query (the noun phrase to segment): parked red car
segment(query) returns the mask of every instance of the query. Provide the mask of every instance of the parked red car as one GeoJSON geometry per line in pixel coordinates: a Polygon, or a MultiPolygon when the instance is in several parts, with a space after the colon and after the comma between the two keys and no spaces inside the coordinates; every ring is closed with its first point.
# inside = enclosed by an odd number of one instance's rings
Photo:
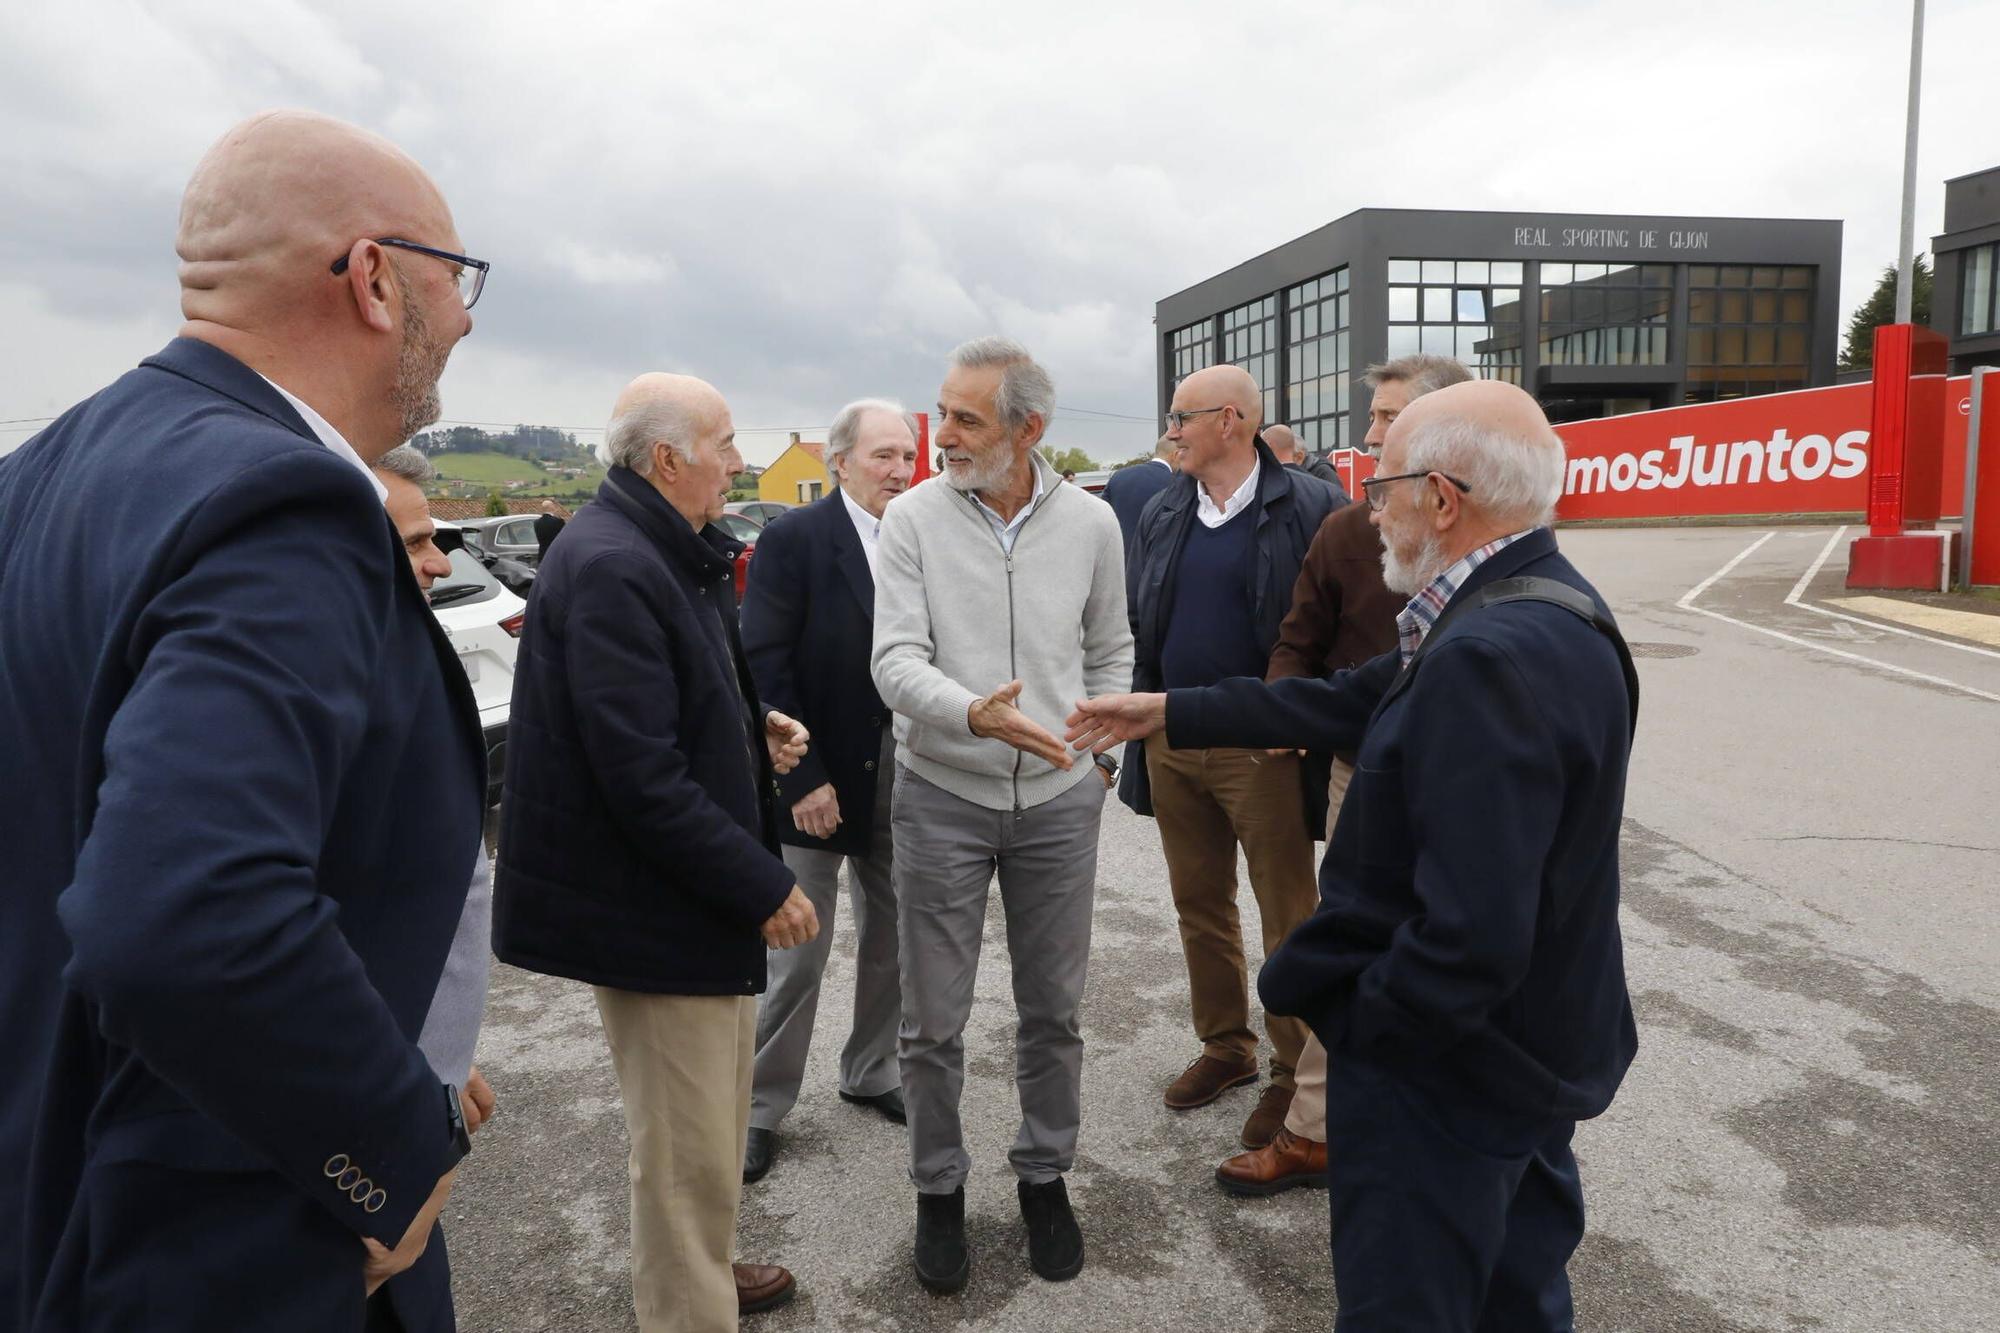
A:
{"type": "Polygon", "coordinates": [[[735,561],[734,583],[737,602],[740,607],[744,595],[748,566],[753,554],[760,525],[748,515],[727,512],[716,522],[728,535],[744,544],[743,549],[735,561]]]}

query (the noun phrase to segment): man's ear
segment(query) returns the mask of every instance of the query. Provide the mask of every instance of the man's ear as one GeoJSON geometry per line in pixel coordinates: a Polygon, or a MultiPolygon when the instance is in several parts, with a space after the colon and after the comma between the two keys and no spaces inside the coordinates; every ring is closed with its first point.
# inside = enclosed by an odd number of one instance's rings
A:
{"type": "Polygon", "coordinates": [[[677,478],[681,460],[678,453],[668,441],[656,440],[652,444],[654,471],[666,482],[677,478]]]}
{"type": "Polygon", "coordinates": [[[375,242],[366,238],[356,241],[349,253],[347,267],[343,276],[359,316],[368,327],[378,332],[391,332],[395,327],[393,303],[401,299],[387,250],[375,242]]]}
{"type": "Polygon", "coordinates": [[[1031,413],[1023,427],[1017,442],[1017,447],[1033,448],[1041,442],[1046,426],[1046,420],[1039,414],[1031,413]]]}

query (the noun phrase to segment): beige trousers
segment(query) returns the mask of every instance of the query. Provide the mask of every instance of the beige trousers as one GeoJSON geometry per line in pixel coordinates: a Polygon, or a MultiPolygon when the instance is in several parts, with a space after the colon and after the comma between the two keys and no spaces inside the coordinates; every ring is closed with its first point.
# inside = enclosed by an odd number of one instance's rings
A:
{"type": "MultiPolygon", "coordinates": [[[[1327,1054],[1318,1038],[1309,1034],[1302,1050],[1296,1073],[1296,1094],[1286,1117],[1285,1128],[1296,1136],[1318,1142],[1326,1141],[1326,1098],[1327,1054]]],[[[1351,766],[1336,758],[1332,763],[1327,830],[1329,847],[1344,797],[1354,771],[1351,766]]]]}
{"type": "Polygon", "coordinates": [[[756,1008],[755,997],[658,995],[598,987],[594,991],[621,1092],[631,1146],[629,1165],[634,1305],[641,1333],[734,1333],[738,1326],[736,1291],[732,1267],[752,1080],[756,1008]]]}

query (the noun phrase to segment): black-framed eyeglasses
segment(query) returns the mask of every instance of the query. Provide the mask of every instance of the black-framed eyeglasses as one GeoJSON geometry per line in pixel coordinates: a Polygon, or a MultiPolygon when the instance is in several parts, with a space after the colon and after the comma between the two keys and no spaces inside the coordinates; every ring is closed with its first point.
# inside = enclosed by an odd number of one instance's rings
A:
{"type": "MultiPolygon", "coordinates": [[[[377,244],[401,249],[430,256],[459,266],[456,276],[459,292],[465,308],[470,310],[478,299],[491,266],[490,262],[394,237],[370,238],[377,244]]],[[[345,273],[349,265],[349,256],[345,253],[331,264],[330,272],[337,276],[345,273]]]]}
{"type": "Polygon", "coordinates": [[[1380,511],[1385,507],[1387,499],[1385,489],[1389,484],[1400,481],[1425,478],[1436,475],[1451,483],[1463,493],[1470,494],[1473,489],[1468,483],[1449,474],[1433,471],[1421,471],[1395,475],[1370,477],[1361,482],[1365,498],[1371,510],[1380,511]]]}
{"type": "Polygon", "coordinates": [[[1182,429],[1190,418],[1221,411],[1232,405],[1226,404],[1209,408],[1178,411],[1169,411],[1164,415],[1171,429],[1182,429]]]}

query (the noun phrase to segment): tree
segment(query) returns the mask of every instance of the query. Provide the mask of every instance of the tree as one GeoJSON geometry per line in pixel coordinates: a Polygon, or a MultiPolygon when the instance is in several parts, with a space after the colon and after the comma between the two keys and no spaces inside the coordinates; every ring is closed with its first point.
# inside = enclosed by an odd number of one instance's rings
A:
{"type": "Polygon", "coordinates": [[[1056,472],[1073,471],[1082,472],[1096,469],[1096,462],[1080,448],[1073,448],[1057,453],[1051,445],[1041,445],[1038,451],[1056,472]]]}
{"type": "MultiPolygon", "coordinates": [[[[1839,369],[1843,371],[1866,370],[1872,368],[1874,330],[1879,326],[1894,322],[1897,267],[1889,264],[1885,269],[1874,291],[1854,312],[1848,324],[1844,349],[1839,359],[1839,369]]],[[[1912,321],[1920,325],[1928,325],[1932,308],[1933,274],[1922,255],[1914,259],[1912,281],[1912,321]]]]}
{"type": "Polygon", "coordinates": [[[489,490],[487,495],[486,508],[486,516],[495,517],[504,516],[509,512],[506,503],[497,490],[489,490]]]}

